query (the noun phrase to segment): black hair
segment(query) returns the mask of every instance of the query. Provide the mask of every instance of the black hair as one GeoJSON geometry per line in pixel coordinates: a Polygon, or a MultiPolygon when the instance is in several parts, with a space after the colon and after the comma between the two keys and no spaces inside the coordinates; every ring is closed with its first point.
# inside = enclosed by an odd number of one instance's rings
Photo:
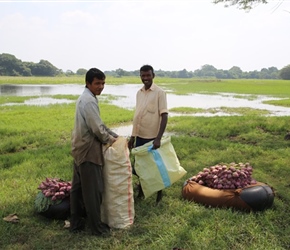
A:
{"type": "Polygon", "coordinates": [[[143,65],[140,69],[140,71],[146,71],[144,72],[149,71],[151,70],[154,75],[154,70],[152,66],[150,65],[143,65]]]}
{"type": "Polygon", "coordinates": [[[94,78],[96,78],[100,80],[104,80],[106,77],[104,73],[100,70],[96,68],[92,68],[88,70],[86,74],[85,79],[86,83],[92,84],[91,83],[93,82],[94,78]]]}

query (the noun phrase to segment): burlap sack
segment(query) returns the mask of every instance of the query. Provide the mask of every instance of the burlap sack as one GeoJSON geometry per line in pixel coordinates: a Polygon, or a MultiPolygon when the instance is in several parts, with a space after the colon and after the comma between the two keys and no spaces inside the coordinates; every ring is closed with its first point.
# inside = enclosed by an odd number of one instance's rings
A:
{"type": "Polygon", "coordinates": [[[266,184],[261,182],[256,182],[258,184],[250,185],[242,189],[229,189],[223,190],[213,189],[199,184],[195,182],[188,179],[184,185],[182,191],[182,195],[185,199],[208,206],[215,207],[230,207],[241,210],[249,211],[253,210],[256,211],[260,211],[270,207],[273,203],[274,197],[274,193],[272,188],[266,184]]]}
{"type": "Polygon", "coordinates": [[[104,158],[105,162],[103,170],[104,184],[104,189],[103,200],[101,208],[102,213],[102,218],[103,222],[108,224],[111,228],[126,228],[133,224],[135,215],[134,204],[133,190],[132,181],[132,169],[130,160],[129,155],[129,150],[127,146],[127,142],[126,138],[119,136],[116,142],[112,146],[108,147],[104,147],[104,158]]]}

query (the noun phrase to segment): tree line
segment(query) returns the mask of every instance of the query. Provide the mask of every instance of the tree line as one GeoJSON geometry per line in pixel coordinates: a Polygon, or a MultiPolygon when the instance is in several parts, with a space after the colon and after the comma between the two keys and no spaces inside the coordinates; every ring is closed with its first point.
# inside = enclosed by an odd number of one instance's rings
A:
{"type": "MultiPolygon", "coordinates": [[[[259,71],[257,70],[245,72],[235,65],[228,70],[217,69],[213,66],[208,64],[201,67],[201,68],[193,71],[189,71],[185,69],[177,71],[165,71],[160,69],[155,71],[156,76],[160,77],[181,78],[205,78],[228,79],[279,79],[290,80],[290,64],[279,70],[275,67],[264,68],[259,71]]],[[[46,60],[42,60],[38,63],[29,62],[25,62],[15,57],[14,55],[4,53],[0,55],[0,76],[59,76],[64,75],[68,76],[75,75],[84,75],[88,69],[80,68],[75,72],[68,70],[64,72],[56,67],[46,60]]],[[[120,77],[127,76],[139,76],[139,70],[129,71],[120,68],[118,69],[104,72],[108,76],[120,77]]]]}

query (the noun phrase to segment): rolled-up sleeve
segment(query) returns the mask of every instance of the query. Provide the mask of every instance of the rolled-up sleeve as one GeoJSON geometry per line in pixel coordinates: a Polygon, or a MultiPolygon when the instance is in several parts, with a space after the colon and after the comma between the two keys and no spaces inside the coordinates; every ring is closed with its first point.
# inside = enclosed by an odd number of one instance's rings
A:
{"type": "Polygon", "coordinates": [[[164,113],[168,113],[167,103],[167,99],[166,92],[159,92],[159,113],[160,115],[164,113]]]}

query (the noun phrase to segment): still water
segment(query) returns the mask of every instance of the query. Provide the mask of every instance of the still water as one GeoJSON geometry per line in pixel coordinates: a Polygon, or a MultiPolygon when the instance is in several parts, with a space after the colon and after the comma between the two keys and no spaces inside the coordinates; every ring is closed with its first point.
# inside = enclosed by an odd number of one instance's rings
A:
{"type": "MultiPolygon", "coordinates": [[[[214,95],[200,94],[176,95],[169,92],[167,93],[168,107],[169,109],[177,107],[187,107],[207,109],[213,108],[217,110],[222,107],[242,108],[241,107],[265,110],[270,112],[269,116],[290,116],[290,108],[276,106],[262,103],[263,101],[270,100],[275,100],[279,99],[269,96],[257,96],[241,95],[225,93],[218,93],[214,95]]],[[[55,95],[75,95],[79,96],[84,90],[84,85],[68,84],[62,85],[0,85],[0,96],[26,96],[29,98],[23,103],[6,103],[2,105],[43,105],[67,103],[75,102],[67,99],[57,99],[52,97],[55,95]]],[[[102,95],[98,97],[100,100],[109,99],[112,104],[129,109],[134,109],[136,92],[142,87],[142,84],[125,84],[121,85],[106,85],[102,95]],[[108,96],[114,96],[114,98],[108,98],[108,96]]],[[[111,128],[118,134],[124,136],[130,136],[132,128],[131,124],[114,128],[111,128]]],[[[204,111],[204,113],[191,114],[194,116],[229,116],[234,114],[223,113],[222,111],[213,113],[204,111]]],[[[170,113],[169,116],[179,116],[182,114],[170,113]]]]}
{"type": "MultiPolygon", "coordinates": [[[[263,101],[270,100],[275,100],[279,99],[269,96],[254,96],[223,93],[218,93],[214,95],[200,94],[176,95],[168,92],[167,95],[169,109],[176,107],[187,107],[207,109],[213,108],[218,110],[221,107],[241,108],[241,107],[265,110],[269,111],[271,116],[290,116],[290,108],[276,106],[262,103],[263,101]]],[[[52,97],[55,95],[80,95],[84,89],[84,85],[68,84],[61,85],[0,85],[0,96],[30,96],[24,103],[26,105],[44,105],[62,103],[69,103],[74,101],[63,99],[57,99],[52,97]]],[[[136,93],[142,86],[142,84],[124,84],[122,85],[106,85],[104,90],[99,98],[102,100],[108,98],[109,95],[114,97],[110,102],[115,105],[129,109],[133,109],[135,105],[135,99],[136,93]]],[[[204,112],[204,113],[193,114],[196,116],[208,116],[231,115],[222,112],[212,113],[204,112]]],[[[7,103],[4,105],[22,105],[24,104],[7,103]]]]}

